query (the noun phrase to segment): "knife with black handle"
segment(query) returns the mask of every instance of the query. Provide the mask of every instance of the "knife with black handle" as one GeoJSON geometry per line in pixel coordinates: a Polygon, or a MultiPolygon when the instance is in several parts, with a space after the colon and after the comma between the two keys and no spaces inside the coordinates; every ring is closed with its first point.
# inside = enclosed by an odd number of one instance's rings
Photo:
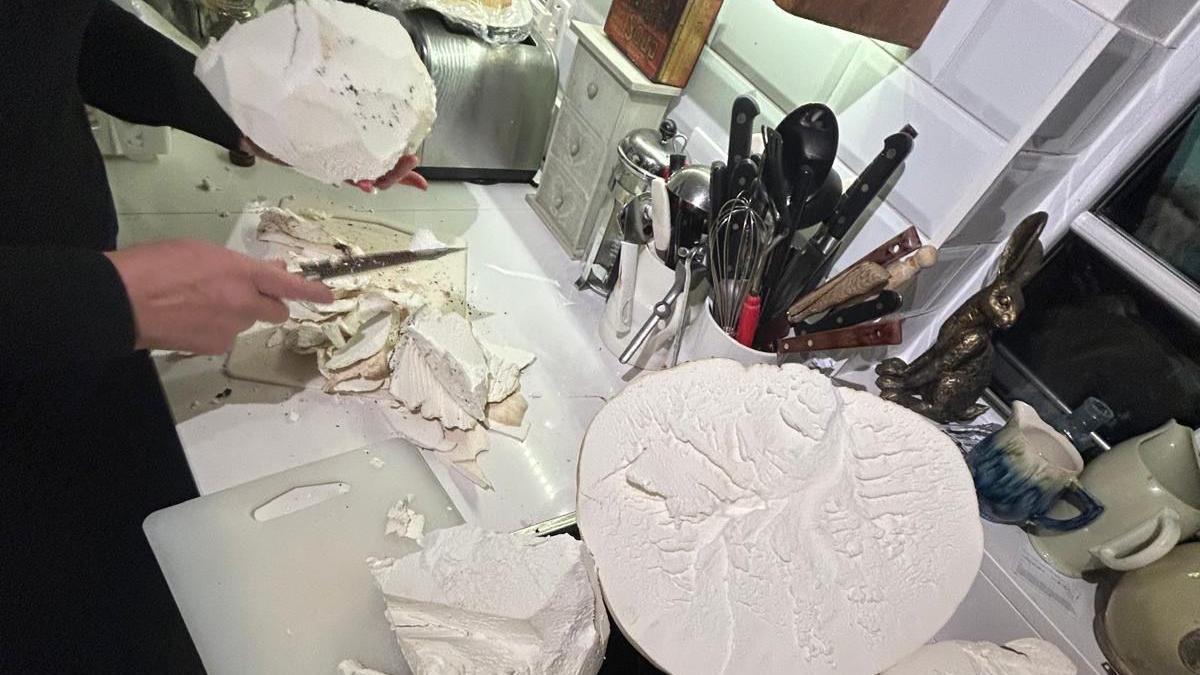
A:
{"type": "Polygon", "coordinates": [[[771,316],[779,315],[798,299],[818,286],[834,261],[842,240],[912,150],[915,134],[909,126],[905,129],[888,137],[881,152],[861,174],[842,197],[830,218],[799,253],[791,258],[780,277],[779,292],[771,294],[771,316]]]}
{"type": "MultiPolygon", "coordinates": [[[[740,96],[735,99],[732,108],[729,136],[728,156],[726,162],[731,172],[744,160],[750,159],[754,124],[755,119],[760,113],[759,107],[753,98],[746,96],[740,96]]],[[[735,195],[740,191],[731,184],[728,190],[728,194],[735,195]]]]}
{"type": "Polygon", "coordinates": [[[869,322],[895,312],[901,307],[903,299],[900,294],[894,291],[882,291],[878,296],[849,306],[833,309],[820,319],[810,322],[803,322],[795,326],[796,335],[815,333],[852,326],[869,322]]]}

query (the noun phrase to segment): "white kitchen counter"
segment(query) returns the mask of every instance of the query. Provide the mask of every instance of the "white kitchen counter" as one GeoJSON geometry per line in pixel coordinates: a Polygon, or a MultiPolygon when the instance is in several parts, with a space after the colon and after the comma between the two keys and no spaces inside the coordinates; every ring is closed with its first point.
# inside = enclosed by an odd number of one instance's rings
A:
{"type": "MultiPolygon", "coordinates": [[[[222,153],[177,132],[174,152],[149,165],[114,159],[109,166],[122,220],[122,243],[189,235],[188,225],[199,224],[198,236],[237,246],[239,212],[260,195],[271,202],[295,194],[287,204],[429,227],[442,236],[462,234],[468,243],[468,302],[486,316],[475,323],[482,336],[536,353],[539,358],[522,377],[532,430],[524,443],[491,433],[490,448],[478,460],[495,489],[482,491],[427,452],[430,465],[466,520],[500,530],[515,529],[574,511],[576,455],[588,422],[605,400],[620,388],[623,368],[599,342],[595,331],[604,302],[594,293],[579,293],[572,284],[579,270],[523,201],[532,188],[522,185],[436,184],[427,195],[403,187],[369,196],[350,188],[321,186],[291,171],[268,165],[226,171],[222,153]],[[195,188],[206,176],[214,189],[195,188]]],[[[394,436],[384,408],[372,400],[230,380],[221,371],[223,358],[163,359],[157,360],[191,468],[202,493],[212,492],[394,436]],[[215,398],[227,388],[232,391],[227,397],[215,398]]]]}
{"type": "MultiPolygon", "coordinates": [[[[573,282],[579,270],[524,202],[529,186],[500,185],[484,187],[457,183],[434,184],[428,193],[401,188],[370,196],[351,188],[320,185],[289,170],[264,163],[248,170],[229,166],[221,150],[177,132],[172,153],[151,164],[112,159],[108,165],[122,226],[122,244],[185,236],[230,243],[240,211],[257,197],[273,201],[295,195],[290,204],[426,227],[445,236],[462,234],[468,243],[468,297],[472,307],[492,314],[477,323],[484,335],[538,353],[538,360],[522,378],[533,428],[525,444],[491,434],[491,449],[479,459],[495,490],[483,491],[431,457],[430,466],[465,519],[487,528],[511,530],[574,511],[576,456],[586,425],[605,400],[620,389],[629,373],[600,343],[595,329],[604,304],[596,294],[576,291],[573,282]],[[196,187],[207,177],[211,190],[196,187]]],[[[161,358],[158,364],[192,471],[202,493],[209,493],[356,448],[395,435],[378,404],[360,399],[230,380],[221,372],[223,358],[161,358]],[[214,398],[229,387],[228,397],[214,398]]],[[[1026,537],[1015,528],[985,524],[987,550],[980,575],[956,614],[937,637],[1002,641],[1037,634],[1060,645],[1087,673],[1100,673],[1101,657],[1090,635],[1091,586],[1040,570],[1029,557],[1026,537]]]]}

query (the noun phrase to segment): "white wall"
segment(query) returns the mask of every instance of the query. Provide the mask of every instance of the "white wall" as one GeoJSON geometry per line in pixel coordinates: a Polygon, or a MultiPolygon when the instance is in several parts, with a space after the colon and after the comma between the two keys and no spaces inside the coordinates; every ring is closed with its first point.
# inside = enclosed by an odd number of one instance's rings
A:
{"type": "MultiPolygon", "coordinates": [[[[827,102],[839,115],[842,133],[841,166],[847,182],[878,153],[883,137],[910,122],[921,134],[903,174],[861,238],[860,249],[914,223],[933,243],[944,242],[1005,168],[1040,130],[1036,145],[1044,152],[1074,151],[1106,100],[1118,94],[1122,81],[1156,46],[1162,50],[1196,18],[1193,0],[951,0],[923,46],[915,52],[787,15],[770,0],[726,0],[683,100],[672,113],[686,133],[701,132],[691,151],[696,160],[711,161],[725,144],[729,105],[735,96],[753,91],[769,123],[797,105],[811,101],[827,102]],[[1092,64],[1091,79],[1075,97],[1092,108],[1061,112],[1048,126],[1043,124],[1092,64]]],[[[610,0],[577,0],[576,18],[602,22],[610,0]]],[[[982,240],[1000,239],[1005,231],[998,226],[982,240]]]]}

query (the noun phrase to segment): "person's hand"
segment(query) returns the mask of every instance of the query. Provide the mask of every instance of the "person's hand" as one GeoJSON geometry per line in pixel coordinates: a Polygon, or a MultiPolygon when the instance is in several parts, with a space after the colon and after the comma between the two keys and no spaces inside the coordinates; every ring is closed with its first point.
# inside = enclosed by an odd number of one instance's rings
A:
{"type": "Polygon", "coordinates": [[[279,323],[288,319],[288,310],[282,300],[291,299],[327,303],[333,300],[332,292],[324,285],[287,272],[284,261],[261,261],[213,244],[190,240],[176,240],[138,246],[107,253],[124,284],[133,309],[137,349],[169,349],[204,354],[220,354],[229,350],[237,334],[259,321],[279,323]]]}
{"type": "MultiPolygon", "coordinates": [[[[346,183],[354,186],[365,192],[370,193],[376,190],[384,190],[398,184],[416,188],[423,191],[428,188],[427,180],[422,176],[412,171],[419,165],[419,158],[414,155],[403,155],[394,167],[383,175],[373,179],[346,179],[346,183]]],[[[245,152],[282,166],[289,166],[263,149],[246,136],[240,140],[239,149],[245,152]]]]}

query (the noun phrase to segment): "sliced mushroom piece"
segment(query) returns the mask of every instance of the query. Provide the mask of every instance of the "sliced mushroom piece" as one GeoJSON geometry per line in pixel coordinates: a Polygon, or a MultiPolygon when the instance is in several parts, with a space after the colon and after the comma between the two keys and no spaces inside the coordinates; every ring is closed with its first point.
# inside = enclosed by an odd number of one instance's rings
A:
{"type": "Polygon", "coordinates": [[[389,393],[409,409],[427,419],[437,419],[446,429],[474,429],[479,421],[468,413],[437,378],[419,348],[409,336],[402,336],[392,354],[390,361],[392,376],[389,393]]]}
{"type": "MultiPolygon", "coordinates": [[[[377,354],[385,349],[391,333],[393,317],[392,312],[379,315],[363,326],[360,332],[355,335],[342,346],[332,351],[325,366],[329,370],[342,370],[377,354]]],[[[340,332],[340,328],[334,326],[335,330],[340,332]]]]}
{"type": "Polygon", "coordinates": [[[489,373],[489,382],[487,399],[489,403],[496,403],[506,399],[519,389],[521,371],[531,365],[536,358],[534,354],[526,351],[480,340],[486,360],[489,373]]]}

